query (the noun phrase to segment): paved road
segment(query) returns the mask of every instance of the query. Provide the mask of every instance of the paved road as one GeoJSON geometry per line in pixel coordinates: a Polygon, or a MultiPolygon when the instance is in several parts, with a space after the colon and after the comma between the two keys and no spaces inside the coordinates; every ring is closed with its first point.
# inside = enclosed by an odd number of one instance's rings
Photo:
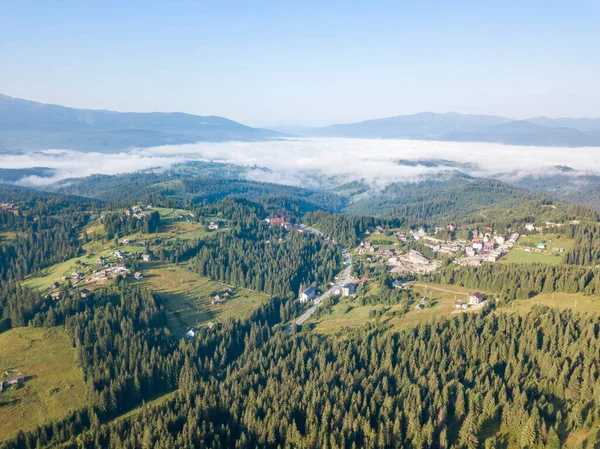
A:
{"type": "MultiPolygon", "coordinates": [[[[295,324],[300,325],[304,324],[307,320],[316,310],[321,304],[324,299],[333,295],[335,291],[340,290],[342,286],[352,281],[351,273],[352,261],[350,253],[341,247],[340,247],[343,257],[343,264],[344,268],[337,281],[332,287],[320,296],[315,299],[313,305],[300,316],[295,322],[295,324]]],[[[322,233],[310,227],[304,227],[307,231],[322,235],[322,233]]],[[[291,327],[286,330],[291,333],[291,327]]]]}

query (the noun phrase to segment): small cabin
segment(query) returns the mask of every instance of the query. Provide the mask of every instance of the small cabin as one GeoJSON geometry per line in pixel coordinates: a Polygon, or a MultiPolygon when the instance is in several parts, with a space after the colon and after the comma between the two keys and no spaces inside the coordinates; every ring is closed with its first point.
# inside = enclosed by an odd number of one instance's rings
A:
{"type": "Polygon", "coordinates": [[[195,327],[190,329],[186,332],[185,337],[190,339],[195,338],[198,332],[197,327],[196,329],[195,327]]]}
{"type": "Polygon", "coordinates": [[[483,296],[482,294],[478,292],[473,292],[475,293],[471,293],[468,298],[468,304],[472,305],[476,305],[481,303],[482,301],[483,303],[483,296]]]}
{"type": "Polygon", "coordinates": [[[0,392],[11,387],[15,385],[18,387],[22,385],[24,381],[24,377],[22,376],[16,376],[18,377],[14,377],[3,380],[0,380],[0,392]]]}

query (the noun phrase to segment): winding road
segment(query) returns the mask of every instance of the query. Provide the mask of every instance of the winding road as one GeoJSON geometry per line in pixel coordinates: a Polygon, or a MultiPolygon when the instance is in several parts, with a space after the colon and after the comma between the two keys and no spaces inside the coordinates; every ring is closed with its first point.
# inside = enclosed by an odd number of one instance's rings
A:
{"type": "MultiPolygon", "coordinates": [[[[315,299],[312,306],[301,315],[295,322],[296,325],[303,325],[321,304],[324,299],[334,295],[334,293],[342,288],[346,284],[352,281],[351,273],[352,265],[352,259],[350,253],[340,246],[343,257],[343,270],[340,275],[337,282],[328,290],[320,296],[315,299]]],[[[309,227],[303,227],[307,231],[323,236],[323,234],[319,231],[309,227]]],[[[292,328],[291,325],[287,331],[291,332],[292,328]]]]}

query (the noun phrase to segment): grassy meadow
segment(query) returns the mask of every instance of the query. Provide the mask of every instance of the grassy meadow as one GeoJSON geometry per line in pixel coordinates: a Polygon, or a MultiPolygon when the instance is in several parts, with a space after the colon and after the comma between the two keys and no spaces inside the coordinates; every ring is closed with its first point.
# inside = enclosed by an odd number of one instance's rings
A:
{"type": "Polygon", "coordinates": [[[223,283],[206,278],[189,271],[184,267],[154,261],[140,264],[140,268],[144,275],[144,279],[135,282],[147,287],[160,296],[166,307],[169,327],[175,335],[180,335],[193,326],[200,326],[210,322],[224,321],[230,318],[241,318],[249,316],[253,310],[267,300],[268,296],[264,294],[237,287],[233,288],[233,295],[220,304],[211,305],[213,298],[216,293],[226,290],[229,286],[223,283]]]}
{"type": "Polygon", "coordinates": [[[565,235],[549,233],[548,234],[540,235],[535,234],[520,238],[514,248],[499,261],[502,263],[540,263],[557,265],[563,262],[564,258],[564,252],[556,254],[552,252],[552,248],[560,248],[565,251],[573,247],[574,241],[563,236],[565,235]],[[546,243],[546,250],[541,253],[523,251],[524,248],[536,248],[538,243],[546,243]]]}
{"type": "Polygon", "coordinates": [[[592,296],[585,296],[580,293],[573,294],[565,293],[548,293],[537,295],[531,299],[523,300],[516,300],[509,303],[506,306],[499,309],[521,313],[528,313],[534,305],[543,305],[552,308],[557,308],[562,310],[567,309],[572,309],[577,312],[592,314],[600,314],[600,297],[592,296]]]}
{"type": "MultiPolygon", "coordinates": [[[[323,315],[316,320],[315,327],[317,331],[326,334],[330,334],[344,328],[360,326],[364,324],[378,322],[388,324],[393,330],[399,330],[435,320],[442,319],[465,312],[454,308],[455,301],[466,301],[469,294],[473,290],[452,285],[415,283],[414,290],[419,297],[427,296],[431,299],[423,310],[415,310],[416,301],[410,304],[407,312],[403,313],[403,305],[367,305],[361,306],[358,301],[348,298],[342,298],[332,309],[332,313],[323,315]],[[370,316],[372,311],[381,311],[380,318],[370,316]]],[[[376,297],[377,289],[374,285],[366,295],[376,297]]],[[[466,314],[476,312],[475,310],[467,310],[466,314]]]]}
{"type": "Polygon", "coordinates": [[[68,412],[86,406],[86,388],[82,373],[75,360],[75,350],[71,345],[65,330],[61,326],[49,329],[33,328],[15,328],[0,334],[0,375],[4,376],[6,369],[25,375],[25,383],[19,388],[12,387],[0,394],[0,441],[14,436],[19,429],[25,431],[33,429],[38,425],[64,417],[68,412]]]}

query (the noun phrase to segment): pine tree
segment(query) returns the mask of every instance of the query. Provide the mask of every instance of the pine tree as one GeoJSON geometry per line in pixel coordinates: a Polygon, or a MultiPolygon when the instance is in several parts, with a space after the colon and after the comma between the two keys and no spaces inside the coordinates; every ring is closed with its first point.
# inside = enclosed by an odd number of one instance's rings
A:
{"type": "Polygon", "coordinates": [[[478,433],[473,416],[470,413],[465,419],[460,429],[459,435],[459,439],[460,443],[464,448],[469,449],[477,449],[479,444],[478,433]]]}

